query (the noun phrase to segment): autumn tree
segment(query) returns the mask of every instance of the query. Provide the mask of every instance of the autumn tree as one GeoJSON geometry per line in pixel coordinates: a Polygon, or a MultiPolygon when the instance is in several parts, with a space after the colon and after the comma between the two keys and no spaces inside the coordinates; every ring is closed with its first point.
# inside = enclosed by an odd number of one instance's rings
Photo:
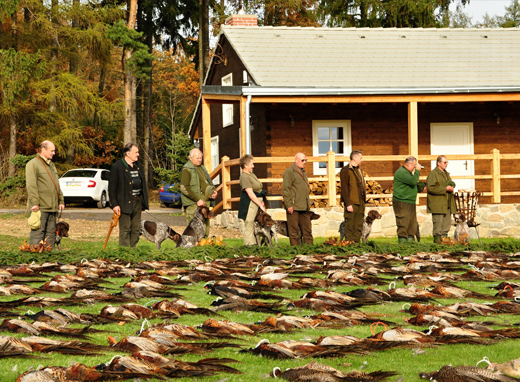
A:
{"type": "Polygon", "coordinates": [[[187,133],[194,111],[197,99],[200,93],[197,70],[194,63],[189,60],[182,49],[178,48],[175,52],[171,50],[167,52],[156,52],[157,58],[154,65],[155,78],[153,91],[154,97],[154,136],[156,151],[156,166],[155,171],[159,178],[175,183],[179,183],[179,171],[186,161],[189,149],[193,148],[193,143],[187,133]]]}

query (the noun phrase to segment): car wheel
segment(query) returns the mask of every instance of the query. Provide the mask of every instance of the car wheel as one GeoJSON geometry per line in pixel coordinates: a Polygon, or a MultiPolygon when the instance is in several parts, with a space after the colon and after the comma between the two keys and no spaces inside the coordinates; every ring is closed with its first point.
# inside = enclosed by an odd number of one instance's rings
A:
{"type": "Polygon", "coordinates": [[[101,209],[105,208],[107,205],[107,199],[105,191],[103,191],[101,196],[100,201],[97,202],[97,207],[101,209]]]}

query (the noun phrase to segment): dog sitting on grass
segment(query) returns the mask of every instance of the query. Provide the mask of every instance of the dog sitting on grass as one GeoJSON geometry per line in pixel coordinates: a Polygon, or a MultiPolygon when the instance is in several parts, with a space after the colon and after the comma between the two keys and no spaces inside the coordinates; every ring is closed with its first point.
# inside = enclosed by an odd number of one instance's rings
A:
{"type": "Polygon", "coordinates": [[[454,235],[454,239],[455,243],[459,243],[465,245],[469,245],[469,227],[466,222],[466,218],[464,213],[461,212],[454,214],[455,222],[456,220],[456,225],[454,235]]]}
{"type": "MultiPolygon", "coordinates": [[[[373,222],[377,219],[381,219],[381,214],[376,210],[370,210],[364,220],[363,227],[361,236],[363,244],[364,242],[365,244],[371,232],[373,222]]],[[[341,242],[345,237],[345,220],[340,225],[339,230],[340,238],[341,242]]]]}
{"type": "Polygon", "coordinates": [[[55,245],[60,251],[61,249],[61,239],[64,237],[68,237],[69,235],[69,227],[70,229],[69,223],[61,221],[63,222],[58,222],[56,225],[56,232],[55,245]]]}

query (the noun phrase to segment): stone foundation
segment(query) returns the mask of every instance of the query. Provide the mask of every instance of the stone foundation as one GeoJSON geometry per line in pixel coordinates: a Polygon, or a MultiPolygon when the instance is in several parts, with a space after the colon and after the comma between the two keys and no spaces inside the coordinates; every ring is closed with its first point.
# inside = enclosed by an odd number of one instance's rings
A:
{"type": "MultiPolygon", "coordinates": [[[[487,205],[478,205],[476,221],[481,223],[478,229],[481,238],[520,238],[520,204],[491,204],[487,205]]],[[[343,208],[342,207],[312,209],[316,213],[321,215],[320,219],[312,221],[313,233],[314,237],[339,237],[338,229],[343,219],[343,208]]],[[[371,237],[396,237],[395,217],[392,207],[367,207],[366,212],[371,209],[377,209],[383,217],[373,222],[371,237]]],[[[216,216],[212,221],[212,225],[224,228],[237,229],[243,232],[244,222],[238,219],[238,211],[228,210],[216,216]]],[[[421,237],[432,236],[432,227],[431,214],[426,213],[426,206],[417,206],[417,217],[420,227],[421,237]]],[[[269,209],[268,213],[276,220],[286,220],[285,209],[269,209]]],[[[470,235],[472,239],[477,239],[476,230],[470,227],[470,235]]],[[[448,236],[453,237],[453,226],[448,236]]]]}

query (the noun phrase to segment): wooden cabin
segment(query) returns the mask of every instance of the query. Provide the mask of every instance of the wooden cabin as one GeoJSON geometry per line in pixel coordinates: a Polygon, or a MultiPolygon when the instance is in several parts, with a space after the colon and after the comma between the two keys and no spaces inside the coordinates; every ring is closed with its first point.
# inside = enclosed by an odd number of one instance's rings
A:
{"type": "MultiPolygon", "coordinates": [[[[223,27],[202,89],[202,93],[190,130],[192,137],[199,140],[206,167],[215,169],[224,155],[234,160],[247,152],[257,157],[293,157],[299,151],[310,157],[325,156],[329,150],[340,156],[348,156],[352,149],[361,149],[365,158],[381,156],[384,160],[363,161],[362,168],[372,177],[379,178],[383,187],[391,187],[391,177],[407,155],[426,156],[424,177],[435,164],[434,156],[445,154],[450,162],[448,169],[460,189],[475,189],[485,193],[484,203],[518,203],[520,195],[520,36],[520,29],[443,29],[258,27],[254,15],[232,15],[223,27]],[[499,163],[489,160],[493,148],[499,163]]],[[[258,178],[280,178],[289,163],[273,161],[254,165],[258,178]]],[[[326,175],[326,161],[306,164],[309,177],[326,175]]],[[[234,181],[239,178],[239,166],[232,166],[229,178],[234,181]]],[[[280,194],[280,182],[269,185],[269,194],[280,194]]],[[[345,162],[336,162],[337,172],[345,162]]]]}

